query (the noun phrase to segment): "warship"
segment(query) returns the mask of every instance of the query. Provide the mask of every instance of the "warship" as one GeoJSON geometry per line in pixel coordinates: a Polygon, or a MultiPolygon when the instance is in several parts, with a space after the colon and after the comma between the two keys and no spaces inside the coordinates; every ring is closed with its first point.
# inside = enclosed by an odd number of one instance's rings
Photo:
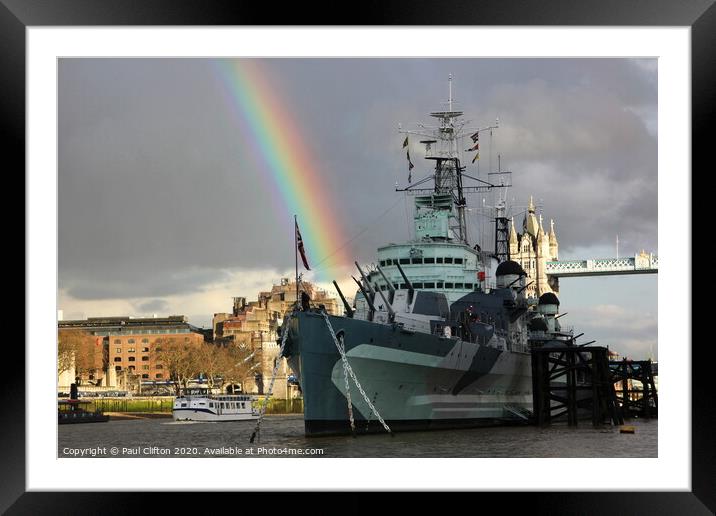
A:
{"type": "MultiPolygon", "coordinates": [[[[450,77],[447,110],[429,113],[438,124],[405,131],[404,149],[410,137],[419,137],[431,166],[426,177],[397,190],[414,197],[414,240],[379,247],[375,264],[363,268],[356,261],[357,291],[352,305],[333,282],[344,304],[345,315],[331,315],[307,302],[294,310],[286,319],[281,331],[282,353],[298,379],[304,402],[305,432],[306,436],[391,431],[446,429],[527,422],[533,409],[530,345],[564,340],[557,318],[559,302],[554,294],[544,294],[539,300],[526,297],[527,275],[518,263],[509,259],[508,226],[505,191],[512,183],[508,171],[488,172],[486,181],[467,174],[461,160],[466,142],[479,152],[480,133],[492,134],[496,126],[470,128],[462,118],[464,112],[453,110],[452,81],[450,77]],[[498,194],[491,212],[494,216],[494,249],[487,251],[468,241],[466,194],[492,191],[498,194]]],[[[408,149],[409,171],[413,168],[408,149]]]]}

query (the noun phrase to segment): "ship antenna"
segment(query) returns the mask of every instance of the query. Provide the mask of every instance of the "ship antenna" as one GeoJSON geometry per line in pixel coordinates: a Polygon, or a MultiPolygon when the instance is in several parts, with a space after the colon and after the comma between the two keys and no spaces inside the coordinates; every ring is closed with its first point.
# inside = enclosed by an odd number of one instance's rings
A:
{"type": "Polygon", "coordinates": [[[451,112],[453,111],[452,106],[452,74],[449,74],[449,97],[448,101],[449,105],[449,111],[451,112]]]}

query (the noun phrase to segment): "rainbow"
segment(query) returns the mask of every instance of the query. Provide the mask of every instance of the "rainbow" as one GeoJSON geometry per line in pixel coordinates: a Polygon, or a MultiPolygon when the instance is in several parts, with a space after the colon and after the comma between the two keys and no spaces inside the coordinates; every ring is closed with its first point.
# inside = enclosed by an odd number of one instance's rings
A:
{"type": "MultiPolygon", "coordinates": [[[[213,62],[239,120],[245,126],[252,145],[261,162],[277,214],[285,222],[287,239],[293,240],[293,214],[297,217],[309,263],[317,278],[326,281],[333,279],[330,275],[337,268],[343,268],[353,262],[343,245],[349,236],[342,230],[340,213],[332,201],[333,196],[326,189],[318,169],[320,163],[309,151],[301,136],[304,132],[293,119],[290,112],[281,101],[280,95],[260,61],[256,59],[221,59],[213,62]]],[[[291,249],[291,244],[287,242],[287,249],[291,249]]],[[[286,255],[293,257],[293,251],[286,255]]]]}

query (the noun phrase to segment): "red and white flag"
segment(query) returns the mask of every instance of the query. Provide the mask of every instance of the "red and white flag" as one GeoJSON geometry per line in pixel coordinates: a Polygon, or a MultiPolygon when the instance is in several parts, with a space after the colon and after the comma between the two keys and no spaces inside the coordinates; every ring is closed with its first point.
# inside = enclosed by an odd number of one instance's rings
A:
{"type": "Polygon", "coordinates": [[[306,270],[310,270],[307,259],[302,238],[298,225],[296,220],[295,224],[296,242],[297,248],[299,252],[305,268],[306,270]]]}

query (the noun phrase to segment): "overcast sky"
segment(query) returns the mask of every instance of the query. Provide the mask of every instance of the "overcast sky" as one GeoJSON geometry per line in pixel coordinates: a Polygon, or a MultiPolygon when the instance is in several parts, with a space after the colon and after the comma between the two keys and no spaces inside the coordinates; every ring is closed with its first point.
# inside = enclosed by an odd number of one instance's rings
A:
{"type": "MultiPolygon", "coordinates": [[[[642,250],[657,253],[657,72],[656,59],[262,59],[259,69],[301,133],[300,140],[315,164],[344,237],[334,245],[361,262],[371,262],[378,246],[411,238],[410,201],[394,191],[396,182],[407,182],[407,168],[398,123],[407,129],[431,120],[426,113],[445,108],[448,74],[452,73],[455,106],[479,127],[500,123],[491,141],[481,136],[480,166],[469,165],[467,173],[485,178],[491,161],[513,172],[509,197],[517,223],[531,194],[548,222],[553,217],[562,259],[613,257],[618,234],[620,257],[642,250]]],[[[267,166],[250,143],[248,127],[232,107],[215,61],[200,59],[61,59],[59,66],[59,306],[66,318],[112,315],[186,314],[197,326],[209,326],[213,312],[229,311],[233,294],[252,298],[282,276],[293,275],[292,226],[275,207],[280,200],[269,186],[267,166]]],[[[657,356],[657,288],[656,275],[562,280],[560,296],[567,320],[589,339],[636,358],[657,356]]],[[[411,148],[417,179],[430,171],[417,147],[411,148]]],[[[468,221],[473,242],[486,227],[475,210],[468,221]]],[[[346,288],[347,269],[324,270],[319,279],[335,278],[346,288]]],[[[468,200],[477,207],[483,200],[477,195],[468,200]]]]}

